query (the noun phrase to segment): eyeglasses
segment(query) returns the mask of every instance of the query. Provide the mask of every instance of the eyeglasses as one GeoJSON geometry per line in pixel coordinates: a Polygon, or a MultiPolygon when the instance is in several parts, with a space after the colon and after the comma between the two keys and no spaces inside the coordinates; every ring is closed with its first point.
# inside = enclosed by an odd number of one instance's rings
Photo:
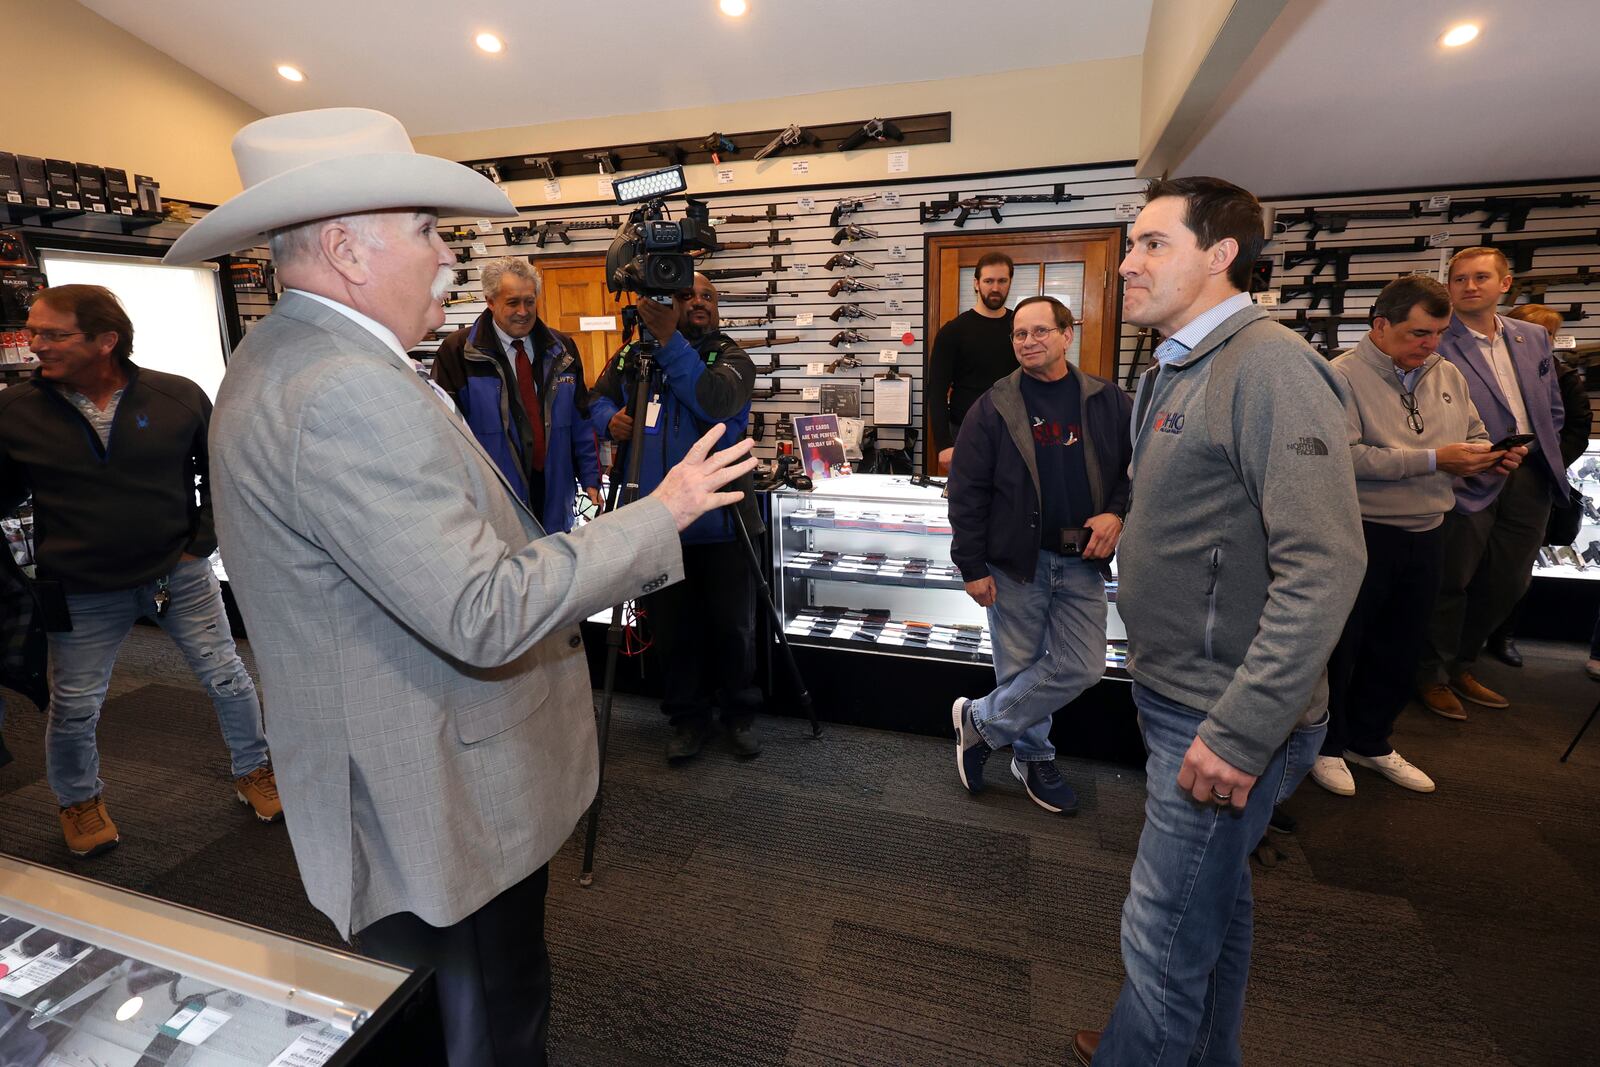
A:
{"type": "Polygon", "coordinates": [[[59,343],[73,336],[88,337],[87,333],[80,331],[41,330],[30,327],[23,327],[20,331],[29,342],[37,338],[41,338],[50,343],[59,343]]]}
{"type": "Polygon", "coordinates": [[[1401,397],[1402,403],[1407,412],[1407,425],[1416,433],[1420,435],[1424,432],[1424,425],[1413,392],[1402,392],[1401,397]]]}
{"type": "Polygon", "coordinates": [[[1013,344],[1021,344],[1027,341],[1030,337],[1036,341],[1044,341],[1051,333],[1064,332],[1064,328],[1058,327],[1041,327],[1034,327],[1031,331],[1025,330],[1015,330],[1009,335],[1013,344]]]}

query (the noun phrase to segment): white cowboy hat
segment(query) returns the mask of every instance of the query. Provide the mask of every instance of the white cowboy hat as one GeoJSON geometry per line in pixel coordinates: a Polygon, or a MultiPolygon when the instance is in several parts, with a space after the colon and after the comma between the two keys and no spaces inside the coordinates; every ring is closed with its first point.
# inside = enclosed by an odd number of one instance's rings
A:
{"type": "Polygon", "coordinates": [[[166,263],[188,263],[260,245],[273,230],[318,219],[391,208],[424,208],[442,214],[499,217],[517,214],[505,192],[477,171],[452,161],[416,153],[402,124],[389,114],[363,108],[330,108],[271,116],[247,125],[233,138],[232,149],[244,189],[191,226],[163,257],[166,263]]]}

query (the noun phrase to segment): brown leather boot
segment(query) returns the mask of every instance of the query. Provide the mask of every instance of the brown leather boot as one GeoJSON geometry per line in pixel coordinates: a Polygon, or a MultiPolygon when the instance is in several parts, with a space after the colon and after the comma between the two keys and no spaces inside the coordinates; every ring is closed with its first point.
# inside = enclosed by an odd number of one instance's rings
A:
{"type": "Polygon", "coordinates": [[[73,854],[83,857],[98,855],[116,846],[120,840],[117,828],[110,818],[102,798],[98,796],[86,801],[59,809],[59,818],[67,846],[73,854]]]}
{"type": "Polygon", "coordinates": [[[1074,1035],[1072,1045],[1072,1050],[1077,1063],[1084,1067],[1090,1067],[1100,1041],[1102,1032],[1098,1030],[1077,1030],[1074,1035]]]}
{"type": "Polygon", "coordinates": [[[1451,681],[1450,686],[1459,696],[1487,708],[1502,709],[1510,707],[1509,700],[1476,680],[1471,673],[1465,671],[1451,681]]]}
{"type": "Polygon", "coordinates": [[[269,765],[263,765],[250,773],[234,780],[236,795],[239,801],[249,806],[258,819],[264,822],[273,822],[282,817],[282,807],[275,781],[275,774],[269,765]]]}

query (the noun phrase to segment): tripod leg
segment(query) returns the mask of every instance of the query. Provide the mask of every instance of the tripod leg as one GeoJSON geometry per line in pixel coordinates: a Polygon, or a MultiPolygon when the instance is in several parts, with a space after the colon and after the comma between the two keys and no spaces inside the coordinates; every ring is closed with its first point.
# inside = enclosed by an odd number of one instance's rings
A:
{"type": "Polygon", "coordinates": [[[751,536],[737,505],[728,505],[727,509],[731,516],[740,542],[744,549],[747,563],[756,582],[761,600],[766,607],[773,626],[773,632],[782,650],[786,667],[793,685],[796,698],[809,718],[812,738],[820,738],[821,730],[810,694],[799,670],[785,632],[782,617],[776,606],[769,586],[762,571],[759,558],[751,536]]]}
{"type": "Polygon", "coordinates": [[[1594,708],[1566,750],[1560,758],[1560,762],[1566,762],[1580,740],[1600,712],[1600,702],[1597,702],[1594,708]]]}
{"type": "MultiPolygon", "coordinates": [[[[623,639],[623,603],[613,606],[611,620],[607,632],[607,649],[601,702],[597,717],[598,777],[596,796],[588,812],[583,860],[579,884],[586,888],[593,884],[593,871],[600,815],[604,796],[604,780],[617,662],[623,639]]],[[[610,510],[630,503],[637,497],[643,448],[635,447],[646,428],[651,382],[650,352],[641,345],[638,380],[633,401],[634,437],[628,449],[626,478],[620,483],[613,482],[610,510]]]]}

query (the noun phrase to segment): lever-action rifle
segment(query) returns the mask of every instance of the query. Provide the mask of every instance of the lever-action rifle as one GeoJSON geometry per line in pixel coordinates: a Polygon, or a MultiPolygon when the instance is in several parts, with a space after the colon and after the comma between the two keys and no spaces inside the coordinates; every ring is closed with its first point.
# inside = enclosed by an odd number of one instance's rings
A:
{"type": "Polygon", "coordinates": [[[868,343],[868,337],[859,330],[853,328],[840,331],[828,342],[830,346],[837,348],[842,345],[848,346],[859,344],[868,343]]]}
{"type": "Polygon", "coordinates": [[[771,291],[743,292],[722,292],[718,294],[719,303],[738,302],[765,302],[776,296],[799,297],[799,292],[782,292],[773,290],[771,291]]]}
{"type": "Polygon", "coordinates": [[[793,237],[777,238],[777,230],[773,230],[767,241],[717,241],[717,250],[745,250],[763,247],[772,247],[793,244],[793,237]]]}
{"type": "Polygon", "coordinates": [[[837,280],[830,286],[827,294],[831,297],[836,297],[843,293],[852,293],[867,290],[878,291],[880,287],[864,282],[854,277],[848,276],[837,280]]]}
{"type": "Polygon", "coordinates": [[[838,306],[828,317],[836,322],[846,319],[874,319],[878,316],[855,303],[847,303],[838,306]]]}
{"type": "Polygon", "coordinates": [[[796,343],[802,339],[797,335],[783,336],[775,336],[769,331],[765,338],[736,338],[734,342],[744,349],[754,349],[774,347],[796,343]]]}
{"type": "Polygon", "coordinates": [[[831,239],[831,243],[837,245],[847,241],[855,241],[878,238],[878,234],[864,227],[856,225],[846,225],[839,228],[831,239]]]}
{"type": "Polygon", "coordinates": [[[1600,273],[1588,267],[1584,267],[1575,272],[1563,273],[1533,273],[1513,276],[1512,285],[1501,302],[1513,305],[1519,295],[1526,292],[1531,302],[1543,302],[1547,291],[1551,288],[1574,286],[1587,286],[1600,284],[1600,273]]]}
{"type": "Polygon", "coordinates": [[[713,269],[698,271],[710,280],[730,280],[754,278],[769,272],[781,272],[793,269],[789,266],[766,266],[762,267],[713,269]]]}
{"type": "Polygon", "coordinates": [[[1314,240],[1323,230],[1335,234],[1344,233],[1351,220],[1396,220],[1417,218],[1420,214],[1420,201],[1411,201],[1407,209],[1334,209],[1330,210],[1307,208],[1296,211],[1277,213],[1274,218],[1274,233],[1284,233],[1299,225],[1307,225],[1306,240],[1314,240]]]}
{"type": "Polygon", "coordinates": [[[882,193],[862,196],[843,198],[836,203],[830,215],[830,226],[840,226],[844,217],[859,211],[867,204],[882,199],[882,193]]]}
{"type": "Polygon", "coordinates": [[[1428,249],[1427,239],[1420,237],[1411,242],[1379,245],[1349,245],[1317,247],[1309,245],[1303,250],[1285,250],[1284,255],[1284,270],[1291,270],[1302,264],[1309,263],[1313,265],[1308,278],[1316,278],[1324,268],[1331,265],[1334,269],[1334,280],[1341,282],[1349,280],[1350,259],[1354,256],[1383,255],[1396,256],[1420,253],[1428,249]]]}
{"type": "Polygon", "coordinates": [[[936,221],[953,212],[957,212],[955,227],[963,227],[974,211],[987,212],[996,223],[1002,221],[1000,207],[1013,203],[1067,203],[1083,199],[1081,195],[1065,193],[1064,183],[1057,183],[1050,194],[1008,194],[978,195],[960,200],[953,191],[945,201],[923,202],[919,207],[919,220],[924,224],[936,221]]]}
{"type": "Polygon", "coordinates": [[[899,142],[904,140],[903,131],[893,122],[875,117],[863,124],[860,128],[839,144],[838,150],[842,152],[852,151],[870,140],[881,143],[887,141],[899,142]]]}
{"type": "Polygon", "coordinates": [[[1566,236],[1526,238],[1517,240],[1501,240],[1490,238],[1484,243],[1500,250],[1509,259],[1514,274],[1532,270],[1532,259],[1538,250],[1551,247],[1593,246],[1600,245],[1600,229],[1591,234],[1566,236]]]}
{"type": "Polygon", "coordinates": [[[1508,197],[1494,196],[1471,200],[1452,201],[1447,210],[1447,219],[1452,222],[1461,216],[1483,212],[1485,216],[1480,228],[1487,230],[1500,221],[1505,221],[1507,230],[1511,232],[1524,230],[1531,211],[1537,208],[1566,208],[1586,206],[1591,202],[1591,196],[1569,193],[1546,197],[1508,197]]]}
{"type": "Polygon", "coordinates": [[[797,124],[791,124],[779,133],[753,156],[754,160],[759,161],[785,148],[800,144],[810,145],[817,143],[817,137],[797,124]]]}
{"type": "Polygon", "coordinates": [[[841,266],[847,269],[854,268],[868,268],[874,265],[848,252],[843,252],[833,255],[825,264],[823,268],[831,272],[841,266]]]}
{"type": "Polygon", "coordinates": [[[725,319],[720,321],[719,326],[722,330],[745,328],[755,328],[774,323],[781,320],[772,316],[742,319],[725,319]]]}
{"type": "Polygon", "coordinates": [[[777,213],[774,206],[769,206],[768,211],[761,215],[739,214],[725,214],[715,217],[711,220],[714,225],[731,224],[746,224],[780,220],[785,221],[792,221],[796,216],[792,214],[781,214],[777,213]]]}

